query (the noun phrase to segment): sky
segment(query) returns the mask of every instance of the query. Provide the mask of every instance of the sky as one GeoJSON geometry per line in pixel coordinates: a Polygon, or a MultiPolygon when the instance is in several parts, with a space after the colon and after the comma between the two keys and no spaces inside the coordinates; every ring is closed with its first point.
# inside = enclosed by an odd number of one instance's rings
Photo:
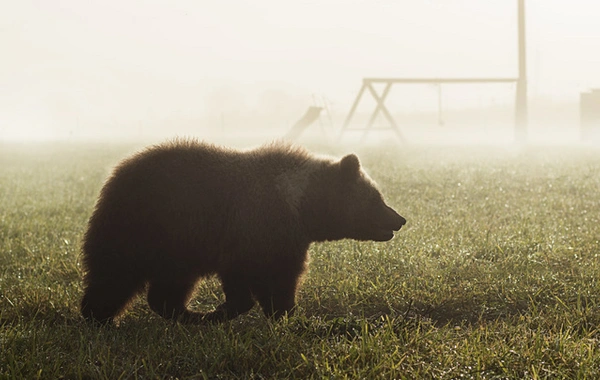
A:
{"type": "MultiPolygon", "coordinates": [[[[112,131],[132,125],[147,125],[175,119],[192,123],[198,120],[211,122],[261,115],[271,123],[288,122],[296,110],[306,108],[314,95],[328,99],[340,113],[349,109],[364,77],[513,77],[517,75],[517,1],[497,0],[294,0],[225,0],[221,1],[191,0],[95,0],[18,1],[0,0],[0,135],[49,135],[90,128],[112,131]]],[[[530,97],[548,97],[557,101],[576,102],[581,91],[600,86],[600,5],[594,0],[526,0],[528,69],[530,97]]]]}

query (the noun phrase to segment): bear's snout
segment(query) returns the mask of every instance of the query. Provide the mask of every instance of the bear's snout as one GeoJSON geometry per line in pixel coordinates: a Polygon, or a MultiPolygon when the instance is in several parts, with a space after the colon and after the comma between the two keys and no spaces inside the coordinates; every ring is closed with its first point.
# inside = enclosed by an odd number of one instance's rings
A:
{"type": "Polygon", "coordinates": [[[405,218],[400,215],[394,210],[388,206],[386,206],[390,215],[390,219],[392,227],[391,228],[395,231],[396,231],[400,230],[402,226],[404,226],[407,222],[405,218]]]}
{"type": "Polygon", "coordinates": [[[406,224],[406,219],[398,214],[395,210],[384,204],[383,205],[383,209],[379,215],[376,222],[372,224],[371,233],[365,240],[384,241],[388,241],[394,237],[394,231],[400,230],[402,226],[406,224]]]}

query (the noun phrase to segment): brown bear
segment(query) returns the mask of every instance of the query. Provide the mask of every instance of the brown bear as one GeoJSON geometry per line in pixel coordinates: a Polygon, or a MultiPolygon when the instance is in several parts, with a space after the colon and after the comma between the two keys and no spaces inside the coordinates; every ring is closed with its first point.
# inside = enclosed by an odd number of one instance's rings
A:
{"type": "Polygon", "coordinates": [[[308,249],[311,242],[344,239],[388,241],[407,221],[385,203],[375,184],[361,168],[357,156],[350,154],[337,161],[312,155],[304,149],[281,143],[275,143],[248,151],[236,151],[192,140],[177,140],[148,148],[120,163],[103,187],[83,240],[83,255],[85,292],[81,305],[81,313],[86,319],[107,324],[120,314],[135,295],[147,289],[147,300],[151,309],[165,318],[188,322],[223,321],[249,311],[257,301],[267,316],[279,317],[293,310],[298,283],[306,267],[308,249]],[[186,306],[198,279],[215,274],[221,281],[226,300],[213,311],[206,314],[189,311],[186,306]]]}

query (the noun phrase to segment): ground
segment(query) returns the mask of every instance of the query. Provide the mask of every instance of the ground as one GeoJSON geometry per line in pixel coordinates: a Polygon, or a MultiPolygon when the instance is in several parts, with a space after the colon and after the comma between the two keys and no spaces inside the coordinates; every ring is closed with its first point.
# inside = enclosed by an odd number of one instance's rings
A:
{"type": "MultiPolygon", "coordinates": [[[[99,329],[86,324],[77,312],[81,294],[80,239],[98,192],[111,167],[134,148],[128,145],[58,143],[29,145],[4,143],[0,147],[0,353],[0,377],[15,378],[141,377],[146,378],[318,378],[322,377],[349,378],[596,378],[600,376],[600,175],[600,150],[589,147],[413,147],[360,148],[357,152],[368,172],[379,183],[388,203],[410,221],[390,243],[342,241],[311,246],[312,265],[298,297],[299,310],[294,317],[278,322],[267,321],[258,309],[236,320],[217,326],[186,326],[168,323],[149,311],[141,299],[121,321],[119,327],[99,329]]],[[[223,298],[217,281],[201,283],[192,308],[207,310],[223,298]]],[[[325,153],[344,154],[344,148],[325,148],[325,153]]]]}

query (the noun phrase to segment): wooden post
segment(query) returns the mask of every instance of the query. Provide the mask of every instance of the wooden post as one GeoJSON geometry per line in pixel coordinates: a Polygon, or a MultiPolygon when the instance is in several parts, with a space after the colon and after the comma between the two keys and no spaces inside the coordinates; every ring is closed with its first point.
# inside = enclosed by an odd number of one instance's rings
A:
{"type": "Polygon", "coordinates": [[[351,120],[357,107],[364,92],[366,87],[366,83],[363,79],[363,84],[345,120],[342,126],[340,133],[338,137],[338,142],[341,141],[342,137],[343,134],[348,127],[351,120]]]}
{"type": "Polygon", "coordinates": [[[526,41],[525,18],[525,0],[518,0],[518,78],[516,86],[515,122],[515,138],[518,143],[526,143],[527,139],[528,117],[527,90],[527,77],[526,54],[526,41]]]}

